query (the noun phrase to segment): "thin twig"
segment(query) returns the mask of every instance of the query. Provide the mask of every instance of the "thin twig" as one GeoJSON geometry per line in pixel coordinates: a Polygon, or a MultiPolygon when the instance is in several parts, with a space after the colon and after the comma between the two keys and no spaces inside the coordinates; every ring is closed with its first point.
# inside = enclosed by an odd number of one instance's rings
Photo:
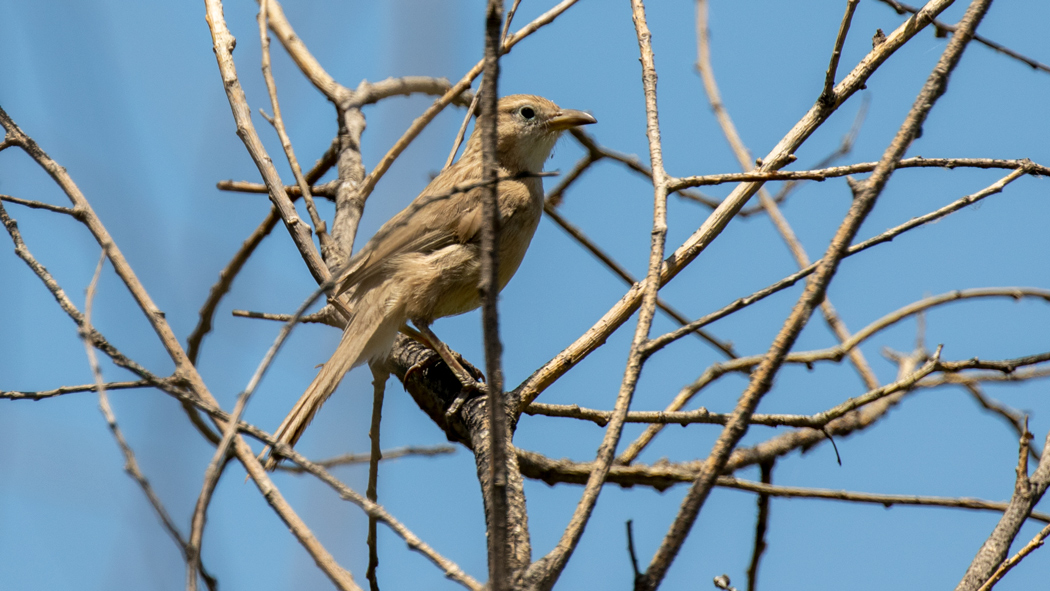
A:
{"type": "MultiPolygon", "coordinates": [[[[444,170],[451,166],[460,147],[465,137],[466,130],[470,120],[477,111],[480,93],[476,93],[471,101],[454,141],[453,146],[442,169],[444,170]]],[[[510,26],[521,0],[514,0],[512,5],[506,16],[500,39],[500,47],[505,43],[510,26]]]]}
{"type": "Polygon", "coordinates": [[[465,137],[466,131],[471,118],[477,113],[478,103],[481,97],[481,93],[475,93],[472,101],[469,106],[458,131],[451,150],[448,156],[445,164],[442,170],[444,170],[451,166],[465,137]]]}
{"type": "MultiPolygon", "coordinates": [[[[767,547],[766,536],[769,520],[770,495],[765,492],[760,492],[757,501],[757,513],[754,540],[751,559],[747,573],[748,581],[748,591],[757,591],[757,576],[761,558],[767,547]]],[[[760,465],[761,475],[761,483],[765,485],[772,485],[772,472],[774,465],[774,460],[764,462],[760,465]]]]}
{"type": "MultiPolygon", "coordinates": [[[[808,365],[821,361],[838,361],[867,339],[906,318],[932,308],[959,300],[995,297],[1003,297],[1012,299],[1033,298],[1050,302],[1050,290],[1012,287],[1008,288],[983,288],[950,292],[922,299],[883,316],[865,327],[847,340],[833,347],[816,351],[792,353],[785,357],[784,363],[799,363],[808,365]]],[[[731,371],[750,371],[762,360],[762,356],[749,356],[713,365],[706,370],[696,381],[682,389],[676,397],[669,403],[664,412],[675,412],[684,407],[695,394],[715,380],[731,371]]],[[[662,425],[652,425],[624,450],[618,458],[618,462],[631,462],[661,429],[662,425]]],[[[686,326],[703,326],[757,300],[750,299],[758,294],[754,294],[686,326]]],[[[683,336],[679,333],[683,328],[650,341],[650,346],[656,348],[671,342],[666,339],[673,334],[683,336]]],[[[768,288],[758,293],[767,295],[768,288]]]]}
{"type": "MultiPolygon", "coordinates": [[[[898,392],[907,391],[922,379],[942,367],[935,356],[920,368],[900,379],[850,399],[828,410],[812,415],[764,414],[753,414],[748,420],[752,425],[801,427],[818,429],[849,412],[898,392]]],[[[669,424],[712,424],[727,425],[732,414],[713,413],[704,408],[695,411],[633,412],[628,414],[627,422],[651,423],[653,427],[669,424]]],[[[601,424],[608,421],[612,413],[570,406],[552,405],[534,403],[528,407],[530,414],[538,414],[585,419],[601,424]]],[[[631,463],[651,440],[653,436],[641,437],[624,451],[617,459],[617,463],[626,464],[631,463]]]]}
{"type": "MultiPolygon", "coordinates": [[[[862,94],[861,102],[849,131],[843,135],[839,145],[836,149],[816,163],[814,169],[826,168],[839,159],[849,154],[852,150],[866,117],[871,100],[871,93],[862,94]]],[[[773,197],[773,202],[781,206],[792,193],[798,190],[806,181],[793,180],[785,182],[781,188],[773,197]]],[[[743,218],[761,213],[765,213],[766,209],[762,206],[762,203],[752,207],[744,207],[737,216],[743,218]]]]}
{"type": "Polygon", "coordinates": [[[1050,537],[1050,525],[1047,525],[1030,541],[1018,552],[1000,565],[992,575],[977,591],[991,591],[995,584],[1000,580],[1015,566],[1029,554],[1036,549],[1042,546],[1047,537],[1050,537]]]}
{"type": "MultiPolygon", "coordinates": [[[[680,188],[752,181],[812,180],[819,181],[873,171],[879,163],[867,162],[849,165],[802,171],[771,171],[755,170],[750,172],[684,177],[671,180],[673,188],[680,188]]],[[[953,158],[934,158],[915,157],[900,160],[897,164],[897,168],[933,167],[950,169],[959,168],[1003,169],[1024,170],[1030,174],[1042,176],[1050,176],[1050,168],[1032,162],[1028,159],[953,158]]]]}
{"type": "MultiPolygon", "coordinates": [[[[268,194],[268,189],[265,184],[246,181],[223,180],[216,183],[216,188],[222,191],[249,193],[268,194]]],[[[329,200],[334,200],[336,193],[336,186],[331,182],[327,182],[319,185],[311,185],[310,190],[314,197],[324,197],[329,200]]],[[[284,188],[287,194],[292,197],[298,197],[302,195],[298,185],[285,185],[284,188]]]]}
{"type": "MultiPolygon", "coordinates": [[[[786,498],[806,498],[881,505],[888,508],[896,505],[941,507],[985,511],[993,511],[1001,513],[1009,507],[1010,503],[963,497],[945,497],[874,493],[776,485],[772,485],[720,475],[715,486],[786,498]]],[[[607,482],[625,487],[648,486],[663,491],[674,485],[692,482],[701,470],[702,460],[677,463],[663,462],[652,465],[636,464],[630,466],[614,465],[607,482]]],[[[518,449],[518,457],[522,472],[526,477],[540,480],[549,485],[559,484],[583,484],[593,468],[592,462],[575,462],[565,459],[555,460],[534,452],[518,449]]],[[[1050,514],[1033,512],[1028,518],[1045,523],[1050,523],[1050,514]]]]}
{"type": "MultiPolygon", "coordinates": [[[[5,227],[15,246],[15,254],[24,261],[42,282],[52,295],[60,307],[73,321],[81,330],[85,324],[83,316],[48,270],[33,255],[24,241],[20,232],[16,221],[7,214],[6,210],[0,201],[0,221],[5,227]]],[[[89,332],[93,346],[105,353],[113,363],[132,372],[151,385],[159,385],[164,381],[125,355],[110,343],[97,329],[91,328],[89,332]]],[[[4,114],[0,107],[0,115],[4,114]]],[[[23,396],[29,399],[33,396],[23,396]]]]}
{"type": "Polygon", "coordinates": [[[831,101],[833,97],[834,82],[842,49],[850,26],[853,15],[859,0],[847,0],[847,7],[838,31],[826,75],[824,87],[820,97],[820,101],[831,101]]]}
{"type": "MultiPolygon", "coordinates": [[[[848,502],[881,505],[888,508],[895,505],[910,506],[931,506],[1003,512],[1009,503],[962,497],[958,498],[911,495],[884,494],[785,486],[775,486],[764,483],[757,483],[723,476],[718,483],[719,487],[732,488],[772,496],[787,498],[806,498],[844,501],[848,502]]],[[[1050,524],[1050,514],[1032,512],[1031,519],[1050,524]]]]}
{"type": "MultiPolygon", "coordinates": [[[[380,442],[380,431],[382,416],[382,409],[386,382],[389,376],[389,372],[382,369],[377,365],[370,365],[373,376],[373,407],[369,435],[371,446],[369,462],[368,484],[366,490],[366,497],[374,503],[378,500],[377,493],[378,468],[382,457],[380,442]]],[[[369,514],[367,537],[366,541],[369,552],[369,559],[366,576],[370,586],[370,591],[380,591],[376,571],[379,564],[377,534],[377,520],[375,516],[369,514]]]]}
{"type": "Polygon", "coordinates": [[[318,214],[310,191],[309,184],[303,174],[285,127],[277,95],[276,85],[272,72],[269,47],[270,41],[267,33],[269,0],[259,2],[260,9],[258,15],[259,34],[261,46],[261,68],[270,100],[273,117],[271,122],[279,137],[281,145],[307,209],[320,243],[323,254],[331,248],[331,238],[327,232],[325,223],[318,214]]]}
{"type": "MultiPolygon", "coordinates": [[[[227,454],[234,439],[238,434],[238,424],[250,398],[258,386],[279,350],[306,311],[330,286],[328,281],[319,286],[300,306],[292,317],[284,324],[251,378],[245,390],[240,393],[231,416],[224,429],[223,435],[204,473],[202,488],[197,501],[191,521],[191,531],[188,549],[194,556],[199,555],[207,511],[215,488],[227,464],[227,454]]],[[[194,562],[189,562],[187,569],[187,591],[194,591],[196,578],[194,562]]]]}
{"type": "Polygon", "coordinates": [[[98,281],[106,258],[104,252],[100,257],[86,292],[83,323],[78,331],[85,348],[86,355],[95,381],[94,388],[98,393],[100,409],[112,434],[124,457],[124,468],[131,478],[140,486],[165,529],[179,548],[185,561],[197,565],[209,589],[214,591],[217,587],[217,581],[204,568],[199,556],[191,553],[182,535],[148,480],[141,471],[132,449],[125,439],[110,405],[100,366],[91,337],[92,330],[91,317],[98,281]]]}
{"type": "Polygon", "coordinates": [[[3,194],[0,194],[0,201],[5,201],[18,204],[35,209],[40,209],[72,216],[76,218],[77,214],[75,210],[67,207],[57,206],[42,202],[33,200],[27,200],[3,194]]]}
{"type": "MultiPolygon", "coordinates": [[[[97,391],[99,387],[96,383],[76,386],[63,386],[55,389],[44,391],[0,391],[0,399],[23,400],[39,400],[73,393],[97,391]]],[[[103,383],[103,387],[110,391],[114,390],[153,387],[155,383],[144,380],[136,381],[114,382],[103,383]]]]}
{"type": "MultiPolygon", "coordinates": [[[[648,178],[652,180],[652,171],[637,156],[623,153],[602,146],[584,130],[579,128],[573,128],[569,132],[588,152],[587,158],[592,163],[602,159],[608,159],[624,165],[630,170],[648,178]]],[[[676,189],[671,186],[669,190],[687,199],[704,205],[712,209],[718,208],[720,201],[712,197],[684,188],[676,189]]],[[[558,187],[554,189],[552,195],[559,195],[558,187]]]]}
{"type": "Polygon", "coordinates": [[[245,240],[241,246],[224,268],[220,271],[218,281],[212,286],[206,299],[200,310],[198,323],[187,339],[187,355],[191,362],[196,364],[198,359],[203,339],[212,329],[212,321],[216,310],[223,297],[229,292],[235,279],[264,238],[270,234],[279,219],[276,209],[271,207],[269,213],[259,225],[245,240]]]}
{"type": "MultiPolygon", "coordinates": [[[[981,407],[1003,418],[1013,429],[1018,437],[1022,437],[1026,429],[1025,422],[1027,417],[1018,410],[1009,407],[993,399],[988,398],[975,380],[962,383],[963,388],[976,400],[981,407]]],[[[1028,447],[1032,459],[1038,462],[1042,454],[1042,450],[1033,442],[1029,440],[1028,447]]]]}
{"type": "MultiPolygon", "coordinates": [[[[438,445],[422,447],[409,446],[387,450],[380,452],[380,460],[386,462],[405,457],[430,457],[455,453],[456,447],[449,445],[438,445]]],[[[313,462],[318,466],[325,468],[339,466],[371,463],[372,452],[360,454],[345,454],[313,462]]],[[[277,466],[277,470],[300,474],[306,471],[297,465],[281,465],[277,466]]]]}
{"type": "MultiPolygon", "coordinates": [[[[842,258],[847,258],[870,248],[889,241],[906,232],[946,216],[992,195],[1000,193],[1005,186],[1025,174],[1024,169],[1017,169],[991,185],[975,193],[963,197],[933,212],[917,217],[866,240],[852,245],[845,252],[842,258]]],[[[821,259],[773,284],[746,297],[737,300],[719,310],[652,340],[650,346],[654,351],[688,334],[694,329],[702,327],[791,286],[801,279],[811,275],[825,259],[821,259]]]]}

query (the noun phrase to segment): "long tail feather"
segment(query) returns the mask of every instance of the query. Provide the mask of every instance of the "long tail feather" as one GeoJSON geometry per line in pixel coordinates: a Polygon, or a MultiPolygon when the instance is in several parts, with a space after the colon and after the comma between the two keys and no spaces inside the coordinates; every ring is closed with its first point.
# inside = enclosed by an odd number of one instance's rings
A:
{"type": "MultiPolygon", "coordinates": [[[[379,288],[366,296],[367,302],[359,302],[353,309],[360,312],[354,316],[348,325],[335,351],[283,421],[273,436],[278,442],[294,446],[319,409],[335,390],[346,373],[352,368],[380,354],[384,354],[390,349],[398,328],[405,321],[382,306],[386,290],[379,288]]],[[[259,457],[267,470],[273,470],[279,461],[270,453],[272,449],[268,445],[259,457]]]]}

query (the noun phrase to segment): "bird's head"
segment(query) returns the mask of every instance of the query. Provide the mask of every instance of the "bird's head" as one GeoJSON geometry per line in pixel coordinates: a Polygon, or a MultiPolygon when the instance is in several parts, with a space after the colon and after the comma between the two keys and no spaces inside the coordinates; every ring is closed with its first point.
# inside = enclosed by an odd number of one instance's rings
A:
{"type": "MultiPolygon", "coordinates": [[[[498,103],[497,134],[498,138],[497,151],[500,165],[512,172],[540,172],[554,145],[562,132],[576,126],[595,123],[596,119],[591,115],[582,111],[561,108],[550,100],[538,96],[521,94],[502,97],[498,103]]],[[[480,136],[477,127],[470,141],[480,154],[480,136]]]]}

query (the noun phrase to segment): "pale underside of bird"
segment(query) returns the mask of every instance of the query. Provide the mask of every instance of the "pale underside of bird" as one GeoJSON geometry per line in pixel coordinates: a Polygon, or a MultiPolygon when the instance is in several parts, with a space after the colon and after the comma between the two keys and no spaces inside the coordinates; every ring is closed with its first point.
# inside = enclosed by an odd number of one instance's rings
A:
{"type": "MultiPolygon", "coordinates": [[[[409,320],[427,334],[434,319],[465,313],[481,306],[480,291],[483,172],[480,132],[476,127],[458,161],[437,175],[410,205],[386,222],[350,262],[340,277],[335,292],[347,295],[350,317],[336,350],[274,433],[276,441],[293,447],[324,401],[332,394],[347,371],[365,362],[388,356],[398,331],[407,328],[409,320]]],[[[562,109],[547,99],[531,95],[510,95],[499,100],[497,126],[498,202],[500,222],[498,249],[498,289],[502,289],[518,269],[536,229],[543,210],[542,168],[561,132],[573,127],[597,122],[593,116],[581,111],[562,109]]],[[[273,470],[277,461],[272,455],[266,458],[266,467],[273,470]]],[[[270,447],[260,457],[267,457],[270,447]]]]}

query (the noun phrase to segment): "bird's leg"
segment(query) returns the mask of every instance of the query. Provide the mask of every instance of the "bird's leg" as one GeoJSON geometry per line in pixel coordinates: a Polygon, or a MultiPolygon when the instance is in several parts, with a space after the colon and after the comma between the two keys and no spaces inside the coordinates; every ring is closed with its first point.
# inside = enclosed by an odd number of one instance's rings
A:
{"type": "Polygon", "coordinates": [[[428,347],[432,348],[426,338],[416,329],[410,326],[406,322],[399,327],[399,331],[406,336],[428,347]]]}
{"type": "Polygon", "coordinates": [[[478,388],[478,383],[474,375],[463,367],[455,355],[437,336],[430,328],[428,323],[417,320],[412,321],[419,328],[418,332],[414,331],[406,325],[404,328],[409,328],[407,335],[435,351],[447,365],[465,388],[478,388]]]}

